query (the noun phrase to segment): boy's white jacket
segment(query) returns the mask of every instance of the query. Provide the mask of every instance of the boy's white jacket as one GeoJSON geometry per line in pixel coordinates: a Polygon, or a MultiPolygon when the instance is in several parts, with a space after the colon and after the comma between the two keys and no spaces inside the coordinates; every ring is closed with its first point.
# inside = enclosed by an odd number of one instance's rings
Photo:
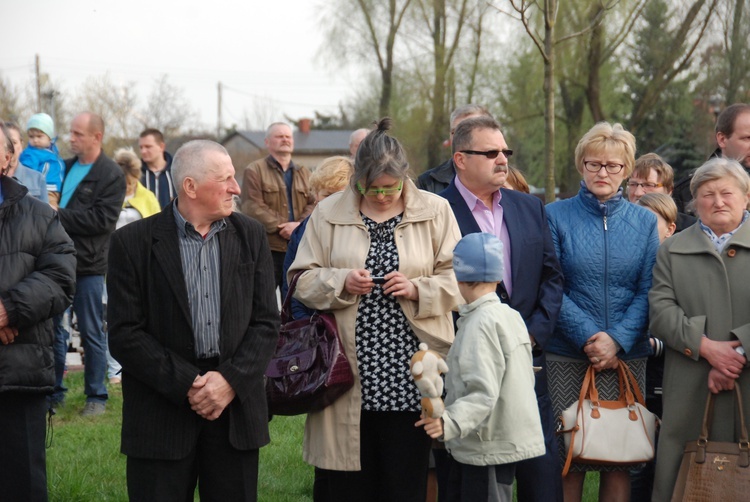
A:
{"type": "Polygon", "coordinates": [[[450,370],[446,375],[446,410],[444,414],[444,441],[452,456],[460,463],[472,465],[493,465],[511,463],[543,455],[546,452],[534,387],[535,379],[532,365],[531,344],[525,324],[519,313],[501,302],[495,293],[490,293],[459,309],[458,332],[447,357],[450,370]]]}

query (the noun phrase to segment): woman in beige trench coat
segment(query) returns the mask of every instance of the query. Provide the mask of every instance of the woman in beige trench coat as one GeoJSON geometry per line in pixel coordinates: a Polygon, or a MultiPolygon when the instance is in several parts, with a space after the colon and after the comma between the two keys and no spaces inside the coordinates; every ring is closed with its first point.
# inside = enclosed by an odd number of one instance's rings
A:
{"type": "Polygon", "coordinates": [[[750,377],[743,348],[750,350],[750,227],[747,209],[750,179],[737,161],[717,157],[707,162],[696,171],[690,186],[694,199],[699,222],[667,240],[659,249],[653,275],[653,286],[649,296],[651,334],[666,343],[663,389],[663,418],[658,450],[653,501],[667,501],[671,499],[685,443],[698,438],[708,391],[717,393],[714,421],[709,440],[730,441],[735,440],[736,418],[734,403],[734,383],[739,382],[744,391],[743,407],[750,411],[750,377]]]}
{"type": "Polygon", "coordinates": [[[359,146],[350,187],[321,201],[311,216],[287,278],[302,270],[294,296],[309,308],[331,311],[335,316],[344,348],[355,377],[354,387],[327,408],[307,415],[303,451],[305,461],[315,466],[314,498],[315,502],[382,501],[420,502],[425,500],[430,439],[421,428],[414,427],[420,416],[419,392],[409,375],[409,360],[421,341],[445,356],[454,337],[451,309],[461,301],[452,266],[453,249],[460,238],[460,231],[447,200],[419,189],[407,178],[408,166],[405,153],[397,140],[386,134],[391,122],[384,118],[359,146]]]}

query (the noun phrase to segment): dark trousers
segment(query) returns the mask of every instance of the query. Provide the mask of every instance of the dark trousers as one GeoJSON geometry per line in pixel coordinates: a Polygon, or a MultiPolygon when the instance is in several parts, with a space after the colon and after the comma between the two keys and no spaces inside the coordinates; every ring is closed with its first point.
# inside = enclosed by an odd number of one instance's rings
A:
{"type": "Polygon", "coordinates": [[[223,501],[257,502],[258,463],[258,450],[241,451],[232,447],[229,442],[229,423],[228,413],[227,409],[216,421],[204,421],[196,446],[187,457],[177,460],[146,459],[129,456],[127,460],[127,485],[130,502],[159,501],[192,502],[197,483],[201,502],[223,501]]]}
{"type": "Polygon", "coordinates": [[[359,502],[425,502],[427,477],[431,441],[422,428],[413,427],[419,419],[419,412],[373,412],[363,411],[360,424],[361,471],[338,471],[315,468],[314,502],[349,502],[355,500],[359,502]]]}
{"type": "Polygon", "coordinates": [[[556,421],[553,413],[551,400],[548,393],[537,395],[537,400],[545,443],[545,455],[516,463],[517,498],[519,502],[562,502],[562,478],[561,467],[558,455],[558,445],[555,431],[556,421]]]}
{"type": "Polygon", "coordinates": [[[274,266],[274,272],[276,283],[276,287],[281,288],[283,275],[283,269],[284,261],[286,254],[285,252],[273,251],[271,252],[274,266]]]}
{"type": "Polygon", "coordinates": [[[2,434],[0,441],[0,500],[11,502],[44,502],[48,501],[47,488],[45,448],[45,419],[48,406],[46,396],[42,394],[10,393],[0,393],[0,430],[2,434]]]}
{"type": "Polygon", "coordinates": [[[517,464],[513,463],[509,464],[482,466],[463,464],[448,455],[448,486],[445,501],[450,502],[511,502],[513,498],[513,483],[517,464]]]}
{"type": "MultiPolygon", "coordinates": [[[[549,394],[537,395],[537,400],[545,443],[545,455],[516,463],[515,473],[516,477],[517,498],[518,502],[563,502],[561,468],[557,452],[558,445],[555,433],[555,419],[549,394]]],[[[445,451],[433,450],[438,480],[438,500],[443,500],[447,498],[447,491],[449,471],[448,464],[448,455],[445,451]]]]}

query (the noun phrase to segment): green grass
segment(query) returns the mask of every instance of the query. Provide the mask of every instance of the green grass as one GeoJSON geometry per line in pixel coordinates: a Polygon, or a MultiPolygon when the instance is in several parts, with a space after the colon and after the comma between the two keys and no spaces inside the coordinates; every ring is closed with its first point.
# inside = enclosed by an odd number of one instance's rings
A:
{"type": "MultiPolygon", "coordinates": [[[[79,413],[84,405],[83,372],[70,372],[65,379],[69,389],[66,407],[58,410],[58,414],[52,419],[52,431],[51,446],[47,451],[48,481],[50,502],[89,501],[127,501],[125,474],[125,457],[119,453],[122,403],[122,394],[119,386],[110,386],[106,415],[96,417],[80,418],[79,413]]],[[[313,468],[302,461],[302,447],[304,416],[292,417],[277,416],[270,422],[271,444],[261,449],[260,456],[259,489],[259,500],[263,502],[301,502],[312,501],[313,468]]],[[[583,502],[596,501],[598,490],[598,474],[590,473],[587,477],[583,502]]]]}
{"type": "MultiPolygon", "coordinates": [[[[120,437],[122,402],[122,393],[119,386],[110,386],[106,414],[98,417],[80,417],[79,413],[85,403],[82,372],[70,372],[65,379],[68,389],[66,407],[60,409],[52,419],[51,447],[47,450],[48,484],[50,501],[68,502],[73,501],[127,501],[125,474],[125,456],[120,453],[120,437]]],[[[312,500],[313,468],[302,461],[302,443],[304,416],[294,417],[275,417],[270,424],[272,443],[260,451],[259,500],[265,502],[303,502],[312,500]]]]}

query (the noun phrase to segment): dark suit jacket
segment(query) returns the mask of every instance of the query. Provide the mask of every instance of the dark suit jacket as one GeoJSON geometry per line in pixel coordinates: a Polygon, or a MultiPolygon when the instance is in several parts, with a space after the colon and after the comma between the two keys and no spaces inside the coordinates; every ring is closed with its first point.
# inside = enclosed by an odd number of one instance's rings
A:
{"type": "MultiPolygon", "coordinates": [[[[176,224],[171,202],[161,213],[125,226],[113,234],[111,241],[107,285],[109,294],[108,313],[111,354],[123,365],[123,397],[122,453],[141,458],[176,459],[185,457],[195,444],[203,419],[190,409],[186,395],[199,371],[195,364],[194,341],[186,286],[182,269],[176,224]]],[[[235,448],[243,450],[256,449],[269,442],[267,406],[264,387],[264,372],[275,349],[278,334],[279,318],[272,261],[265,230],[258,222],[235,212],[227,220],[227,227],[218,234],[221,260],[221,305],[220,362],[217,369],[234,389],[236,396],[223,413],[229,413],[229,441],[235,448]]]]}
{"type": "MultiPolygon", "coordinates": [[[[561,305],[563,292],[563,279],[559,263],[557,259],[544,208],[542,202],[536,197],[513,190],[502,189],[503,222],[507,227],[511,243],[511,272],[513,291],[510,301],[503,285],[499,285],[497,292],[503,302],[508,304],[522,315],[528,330],[542,349],[552,335],[561,305]]],[[[439,194],[448,200],[453,210],[463,236],[481,231],[468,206],[455,185],[453,180],[447,189],[439,194]]]]}

